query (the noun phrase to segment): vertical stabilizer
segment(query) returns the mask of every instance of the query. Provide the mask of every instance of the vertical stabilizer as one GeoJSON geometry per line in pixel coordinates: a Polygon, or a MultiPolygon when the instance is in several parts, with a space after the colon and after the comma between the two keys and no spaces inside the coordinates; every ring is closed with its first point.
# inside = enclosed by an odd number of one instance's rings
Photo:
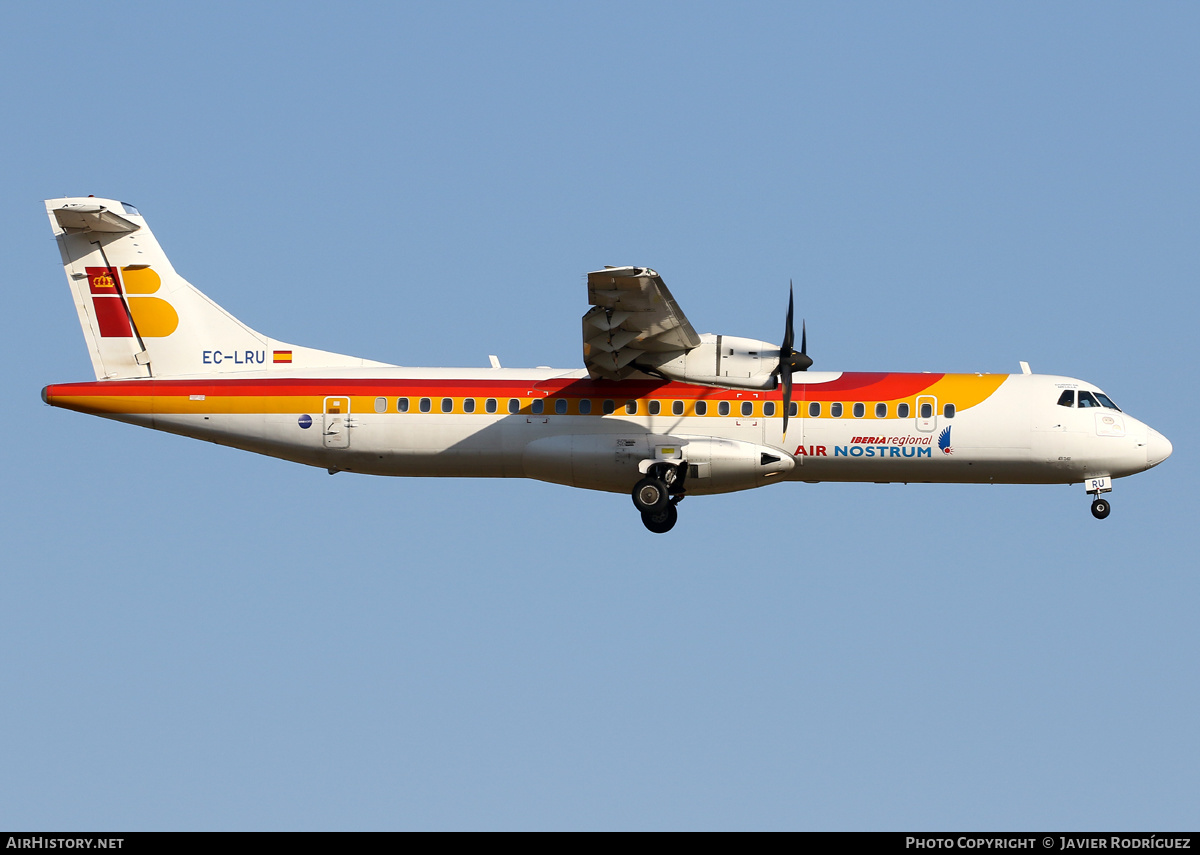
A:
{"type": "Polygon", "coordinates": [[[176,273],[137,208],[124,203],[89,196],[47,200],[46,205],[97,379],[142,378],[310,368],[379,366],[383,363],[287,344],[259,333],[240,322],[176,273]]]}

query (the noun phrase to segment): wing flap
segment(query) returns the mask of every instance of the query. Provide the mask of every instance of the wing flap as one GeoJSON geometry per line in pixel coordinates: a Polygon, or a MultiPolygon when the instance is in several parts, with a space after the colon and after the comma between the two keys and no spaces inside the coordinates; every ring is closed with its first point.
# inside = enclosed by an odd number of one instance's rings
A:
{"type": "Polygon", "coordinates": [[[588,273],[588,297],[592,307],[583,317],[584,362],[591,376],[622,380],[638,370],[634,360],[645,353],[664,354],[683,354],[699,345],[700,339],[657,272],[649,268],[633,267],[613,267],[588,273]]]}

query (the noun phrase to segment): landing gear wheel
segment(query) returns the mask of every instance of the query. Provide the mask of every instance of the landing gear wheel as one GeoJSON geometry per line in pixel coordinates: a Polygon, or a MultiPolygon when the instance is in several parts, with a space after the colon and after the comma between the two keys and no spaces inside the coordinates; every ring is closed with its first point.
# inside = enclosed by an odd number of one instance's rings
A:
{"type": "Polygon", "coordinates": [[[633,504],[644,514],[658,512],[669,505],[670,499],[668,487],[663,481],[655,477],[646,477],[637,482],[632,491],[633,504]]]}
{"type": "Polygon", "coordinates": [[[647,529],[654,533],[665,533],[671,530],[678,520],[678,513],[674,503],[668,503],[662,510],[642,513],[642,522],[647,529]]]}
{"type": "Polygon", "coordinates": [[[1111,509],[1110,503],[1106,499],[1096,498],[1091,505],[1091,512],[1096,519],[1104,519],[1109,516],[1111,509]]]}

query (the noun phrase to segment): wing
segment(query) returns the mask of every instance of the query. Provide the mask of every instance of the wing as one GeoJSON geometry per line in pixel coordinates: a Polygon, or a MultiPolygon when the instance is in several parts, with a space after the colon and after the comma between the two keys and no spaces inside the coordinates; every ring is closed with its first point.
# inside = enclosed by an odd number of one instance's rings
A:
{"type": "Polygon", "coordinates": [[[700,338],[686,318],[657,272],[649,268],[629,267],[613,267],[588,273],[588,299],[592,307],[582,319],[584,362],[591,378],[624,379],[638,370],[637,359],[644,354],[655,354],[655,362],[663,362],[663,356],[680,355],[700,345],[700,338]]]}

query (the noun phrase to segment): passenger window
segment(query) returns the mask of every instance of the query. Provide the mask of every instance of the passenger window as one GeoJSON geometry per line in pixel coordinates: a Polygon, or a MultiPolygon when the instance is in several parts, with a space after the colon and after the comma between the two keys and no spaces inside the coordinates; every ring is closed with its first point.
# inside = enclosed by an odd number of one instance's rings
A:
{"type": "Polygon", "coordinates": [[[808,410],[809,417],[816,418],[821,416],[821,404],[818,402],[810,402],[808,410]]]}
{"type": "Polygon", "coordinates": [[[946,419],[954,419],[956,412],[956,406],[951,403],[944,404],[943,414],[946,419]]]}
{"type": "Polygon", "coordinates": [[[888,407],[886,403],[877,403],[875,407],[875,418],[887,418],[888,412],[888,407]]]}
{"type": "Polygon", "coordinates": [[[696,402],[695,407],[695,412],[697,416],[702,416],[706,415],[707,411],[707,402],[702,400],[696,402]]]}
{"type": "Polygon", "coordinates": [[[544,411],[544,399],[540,398],[532,400],[530,410],[532,414],[542,414],[544,411]]]}
{"type": "Polygon", "coordinates": [[[1072,389],[1063,391],[1058,400],[1057,405],[1065,407],[1074,407],[1074,401],[1075,393],[1072,389]]]}
{"type": "Polygon", "coordinates": [[[728,416],[730,411],[730,405],[728,401],[721,401],[718,405],[718,415],[723,416],[728,416]]]}
{"type": "Polygon", "coordinates": [[[910,414],[910,408],[908,403],[900,403],[897,407],[897,417],[904,419],[908,418],[910,414]]]}
{"type": "Polygon", "coordinates": [[[508,413],[515,414],[520,412],[520,399],[510,398],[508,404],[508,413]]]}
{"type": "Polygon", "coordinates": [[[582,415],[590,414],[591,410],[591,399],[579,399],[579,413],[582,415]]]}
{"type": "Polygon", "coordinates": [[[638,412],[638,402],[634,400],[628,400],[625,405],[625,413],[632,415],[636,415],[638,412]]]}
{"type": "Polygon", "coordinates": [[[440,407],[442,413],[451,413],[453,410],[453,400],[450,398],[442,398],[440,407]]]}
{"type": "Polygon", "coordinates": [[[476,402],[474,398],[466,398],[463,402],[463,409],[465,413],[474,413],[476,408],[476,402]]]}
{"type": "Polygon", "coordinates": [[[421,398],[419,404],[420,412],[425,413],[429,413],[431,409],[431,400],[428,398],[421,398]]]}
{"type": "Polygon", "coordinates": [[[1078,394],[1078,406],[1081,408],[1095,408],[1099,407],[1099,403],[1089,391],[1080,391],[1078,394]]]}
{"type": "Polygon", "coordinates": [[[933,405],[927,402],[920,405],[920,418],[925,419],[933,418],[933,405]]]}
{"type": "Polygon", "coordinates": [[[796,417],[799,411],[799,407],[798,403],[793,401],[789,406],[789,417],[796,417]]]}
{"type": "Polygon", "coordinates": [[[606,415],[612,414],[615,410],[615,402],[612,400],[605,400],[603,406],[603,414],[606,415]]]}
{"type": "Polygon", "coordinates": [[[776,407],[775,403],[771,401],[768,401],[763,403],[763,415],[766,417],[773,417],[775,414],[776,407]]]}
{"type": "Polygon", "coordinates": [[[556,414],[566,414],[568,410],[568,403],[566,399],[560,398],[555,401],[555,410],[556,414]]]}
{"type": "Polygon", "coordinates": [[[374,409],[376,413],[384,413],[387,411],[388,403],[387,399],[383,397],[377,397],[374,402],[374,409]]]}
{"type": "Polygon", "coordinates": [[[861,403],[855,403],[852,410],[854,418],[861,418],[865,416],[865,405],[861,403]]]}
{"type": "Polygon", "coordinates": [[[485,411],[490,414],[497,412],[497,400],[493,398],[488,398],[485,403],[485,411]]]}
{"type": "Polygon", "coordinates": [[[649,413],[651,415],[659,415],[661,409],[661,405],[660,401],[656,400],[651,400],[648,405],[649,413]]]}
{"type": "Polygon", "coordinates": [[[407,413],[409,410],[409,403],[410,403],[408,398],[398,398],[397,401],[397,411],[400,413],[407,413]]]}
{"type": "Polygon", "coordinates": [[[684,412],[684,405],[683,401],[677,400],[672,403],[672,414],[676,416],[682,416],[684,412]]]}
{"type": "Polygon", "coordinates": [[[830,411],[831,417],[840,418],[843,412],[843,405],[839,402],[831,403],[830,411]]]}

